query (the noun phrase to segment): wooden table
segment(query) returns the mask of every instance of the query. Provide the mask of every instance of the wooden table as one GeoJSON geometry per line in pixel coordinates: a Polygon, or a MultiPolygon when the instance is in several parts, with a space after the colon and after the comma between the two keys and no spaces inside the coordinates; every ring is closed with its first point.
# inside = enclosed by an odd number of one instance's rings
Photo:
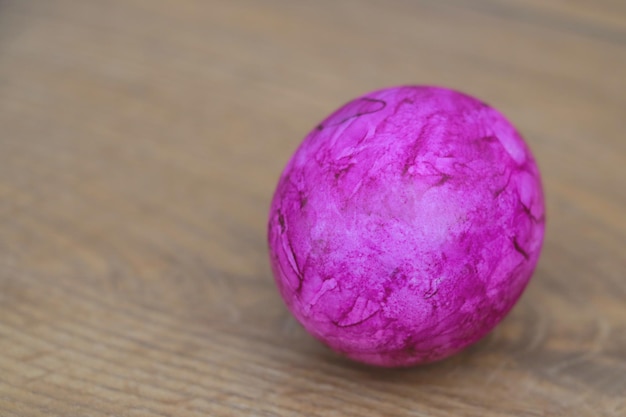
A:
{"type": "Polygon", "coordinates": [[[237,0],[3,0],[0,9],[0,416],[592,416],[626,416],[626,3],[622,0],[555,1],[435,0],[353,1],[237,0]],[[543,255],[531,285],[514,311],[490,336],[465,352],[440,363],[406,370],[382,370],[348,363],[309,337],[286,311],[275,288],[269,267],[265,240],[267,207],[280,171],[304,134],[336,106],[367,90],[405,83],[442,84],[472,93],[500,108],[524,132],[543,170],[548,206],[548,229],[543,255]]]}

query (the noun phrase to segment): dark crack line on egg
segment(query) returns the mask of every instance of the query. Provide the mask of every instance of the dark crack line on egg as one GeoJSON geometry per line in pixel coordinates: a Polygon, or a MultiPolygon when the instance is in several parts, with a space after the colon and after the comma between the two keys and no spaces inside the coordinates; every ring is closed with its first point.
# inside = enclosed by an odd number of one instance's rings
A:
{"type": "Polygon", "coordinates": [[[514,237],[512,241],[513,241],[514,249],[519,253],[527,260],[529,260],[529,254],[522,248],[517,240],[517,236],[515,237],[514,237]]]}
{"type": "Polygon", "coordinates": [[[361,112],[357,112],[356,114],[346,117],[338,122],[327,125],[320,124],[315,128],[319,131],[323,130],[324,128],[337,126],[342,124],[352,119],[358,118],[362,116],[375,113],[380,111],[384,109],[387,105],[386,101],[378,99],[368,98],[366,97],[361,99],[361,100],[373,103],[375,103],[380,106],[371,110],[361,112]]]}

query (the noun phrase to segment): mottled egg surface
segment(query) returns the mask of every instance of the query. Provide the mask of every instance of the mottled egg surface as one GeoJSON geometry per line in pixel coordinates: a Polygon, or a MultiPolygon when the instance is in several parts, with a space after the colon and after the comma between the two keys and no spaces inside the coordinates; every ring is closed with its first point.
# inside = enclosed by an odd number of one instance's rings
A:
{"type": "Polygon", "coordinates": [[[539,258],[544,232],[544,200],[538,167],[522,137],[500,112],[475,98],[449,89],[423,86],[403,86],[374,91],[352,101],[335,111],[308,134],[281,174],[271,205],[268,230],[271,264],[280,293],[290,311],[308,332],[336,351],[359,362],[383,366],[407,366],[439,360],[453,354],[482,338],[510,311],[526,287],[539,258]]]}

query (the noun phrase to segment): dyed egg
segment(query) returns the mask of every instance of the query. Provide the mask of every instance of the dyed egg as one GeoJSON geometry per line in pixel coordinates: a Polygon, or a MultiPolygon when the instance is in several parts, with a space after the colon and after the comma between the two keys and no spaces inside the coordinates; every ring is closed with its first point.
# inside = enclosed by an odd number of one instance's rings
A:
{"type": "Polygon", "coordinates": [[[501,113],[477,99],[449,89],[423,86],[405,86],[374,91],[354,100],[335,111],[308,134],[283,171],[270,206],[268,234],[271,263],[278,288],[289,310],[307,331],[334,350],[354,360],[379,366],[408,366],[443,359],[481,339],[511,310],[529,281],[538,260],[544,233],[544,201],[539,170],[525,141],[501,113]]]}

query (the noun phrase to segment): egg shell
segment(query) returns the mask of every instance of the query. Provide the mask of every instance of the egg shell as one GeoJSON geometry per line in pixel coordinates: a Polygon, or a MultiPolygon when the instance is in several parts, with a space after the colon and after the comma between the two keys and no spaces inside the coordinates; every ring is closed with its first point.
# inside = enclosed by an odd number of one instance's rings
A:
{"type": "Polygon", "coordinates": [[[269,253],[276,284],[289,310],[308,332],[337,352],[360,362],[389,367],[414,365],[443,359],[481,339],[510,311],[526,287],[539,258],[544,232],[544,201],[539,170],[527,145],[511,123],[494,108],[468,95],[445,88],[422,86],[401,86],[374,91],[345,104],[312,130],[305,138],[282,172],[270,207],[268,230],[269,253]]]}

